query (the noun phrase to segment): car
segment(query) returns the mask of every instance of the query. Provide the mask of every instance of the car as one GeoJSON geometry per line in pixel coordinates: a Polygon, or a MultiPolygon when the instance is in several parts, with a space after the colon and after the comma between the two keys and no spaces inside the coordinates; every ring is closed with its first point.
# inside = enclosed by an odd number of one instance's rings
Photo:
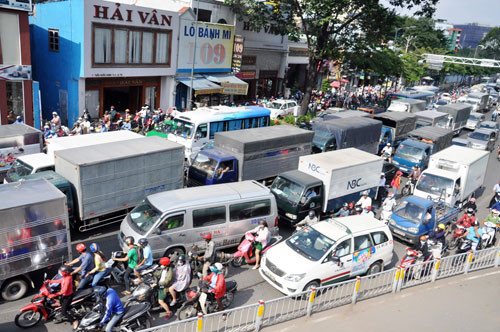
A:
{"type": "Polygon", "coordinates": [[[469,135],[468,139],[470,143],[470,147],[474,149],[492,151],[495,145],[496,140],[494,131],[486,129],[477,129],[469,135]]]}
{"type": "Polygon", "coordinates": [[[479,124],[478,129],[484,129],[493,131],[495,134],[495,138],[498,138],[499,126],[500,125],[496,122],[492,121],[483,121],[479,124]]]}
{"type": "Polygon", "coordinates": [[[452,139],[452,145],[454,145],[466,147],[471,147],[471,143],[468,139],[457,137],[452,139]]]}
{"type": "Polygon", "coordinates": [[[288,115],[292,115],[296,117],[299,115],[301,106],[294,100],[277,99],[270,102],[265,105],[271,112],[270,116],[271,120],[280,119],[288,115]]]}
{"type": "Polygon", "coordinates": [[[480,122],[484,121],[485,119],[485,115],[481,113],[473,112],[471,112],[465,126],[465,129],[468,129],[473,131],[478,128],[480,122]]]}
{"type": "Polygon", "coordinates": [[[440,95],[440,99],[445,101],[450,102],[452,101],[452,98],[450,94],[448,93],[443,93],[440,95]]]}

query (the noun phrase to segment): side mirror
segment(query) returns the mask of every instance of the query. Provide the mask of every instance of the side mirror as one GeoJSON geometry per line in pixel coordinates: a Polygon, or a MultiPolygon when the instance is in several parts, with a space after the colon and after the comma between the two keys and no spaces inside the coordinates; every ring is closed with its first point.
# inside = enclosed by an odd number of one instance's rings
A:
{"type": "Polygon", "coordinates": [[[157,227],[154,231],[155,234],[157,235],[161,235],[162,233],[162,231],[158,228],[157,227]]]}
{"type": "Polygon", "coordinates": [[[340,263],[340,259],[337,255],[336,257],[333,253],[330,256],[330,261],[336,264],[339,264],[340,263]]]}
{"type": "Polygon", "coordinates": [[[307,199],[304,195],[302,198],[301,196],[300,202],[301,204],[305,204],[307,199]]]}

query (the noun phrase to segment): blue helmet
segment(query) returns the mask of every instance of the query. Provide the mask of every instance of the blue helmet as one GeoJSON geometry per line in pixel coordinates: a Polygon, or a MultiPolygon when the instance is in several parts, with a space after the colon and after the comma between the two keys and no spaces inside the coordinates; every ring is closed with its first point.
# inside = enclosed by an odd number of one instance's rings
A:
{"type": "Polygon", "coordinates": [[[90,246],[90,251],[93,253],[98,252],[100,249],[98,244],[96,243],[92,243],[90,246]]]}

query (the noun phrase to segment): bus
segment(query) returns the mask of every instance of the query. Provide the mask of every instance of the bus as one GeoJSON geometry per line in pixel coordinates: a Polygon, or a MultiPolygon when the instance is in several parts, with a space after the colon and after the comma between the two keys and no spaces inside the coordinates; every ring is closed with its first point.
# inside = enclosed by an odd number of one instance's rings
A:
{"type": "Polygon", "coordinates": [[[436,93],[431,91],[427,91],[421,90],[420,91],[414,90],[409,90],[405,91],[401,91],[396,93],[391,93],[390,96],[391,99],[401,99],[406,98],[423,100],[426,101],[426,107],[431,107],[433,104],[435,99],[436,93]]]}
{"type": "Polygon", "coordinates": [[[203,107],[196,110],[180,113],[173,119],[172,128],[168,134],[168,140],[184,145],[185,149],[185,157],[189,160],[191,156],[199,151],[205,144],[214,139],[215,133],[219,132],[255,128],[265,127],[270,125],[270,117],[271,111],[267,108],[256,106],[231,107],[227,106],[217,106],[215,107],[203,107]]]}

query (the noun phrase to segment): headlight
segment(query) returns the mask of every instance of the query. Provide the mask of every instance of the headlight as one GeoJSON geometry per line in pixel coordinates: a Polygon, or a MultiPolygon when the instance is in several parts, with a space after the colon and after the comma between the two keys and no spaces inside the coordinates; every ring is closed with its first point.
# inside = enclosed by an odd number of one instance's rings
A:
{"type": "Polygon", "coordinates": [[[419,229],[414,227],[411,227],[407,229],[409,231],[407,232],[413,233],[415,234],[419,232],[419,229]]]}
{"type": "Polygon", "coordinates": [[[390,224],[395,226],[398,224],[394,221],[395,220],[391,218],[390,220],[390,224]]]}
{"type": "Polygon", "coordinates": [[[288,281],[295,282],[297,282],[301,280],[305,277],[306,274],[304,273],[302,274],[290,274],[285,276],[284,279],[288,281]]]}
{"type": "Polygon", "coordinates": [[[292,214],[290,213],[286,213],[285,216],[293,220],[296,220],[297,219],[297,215],[292,214]]]}

